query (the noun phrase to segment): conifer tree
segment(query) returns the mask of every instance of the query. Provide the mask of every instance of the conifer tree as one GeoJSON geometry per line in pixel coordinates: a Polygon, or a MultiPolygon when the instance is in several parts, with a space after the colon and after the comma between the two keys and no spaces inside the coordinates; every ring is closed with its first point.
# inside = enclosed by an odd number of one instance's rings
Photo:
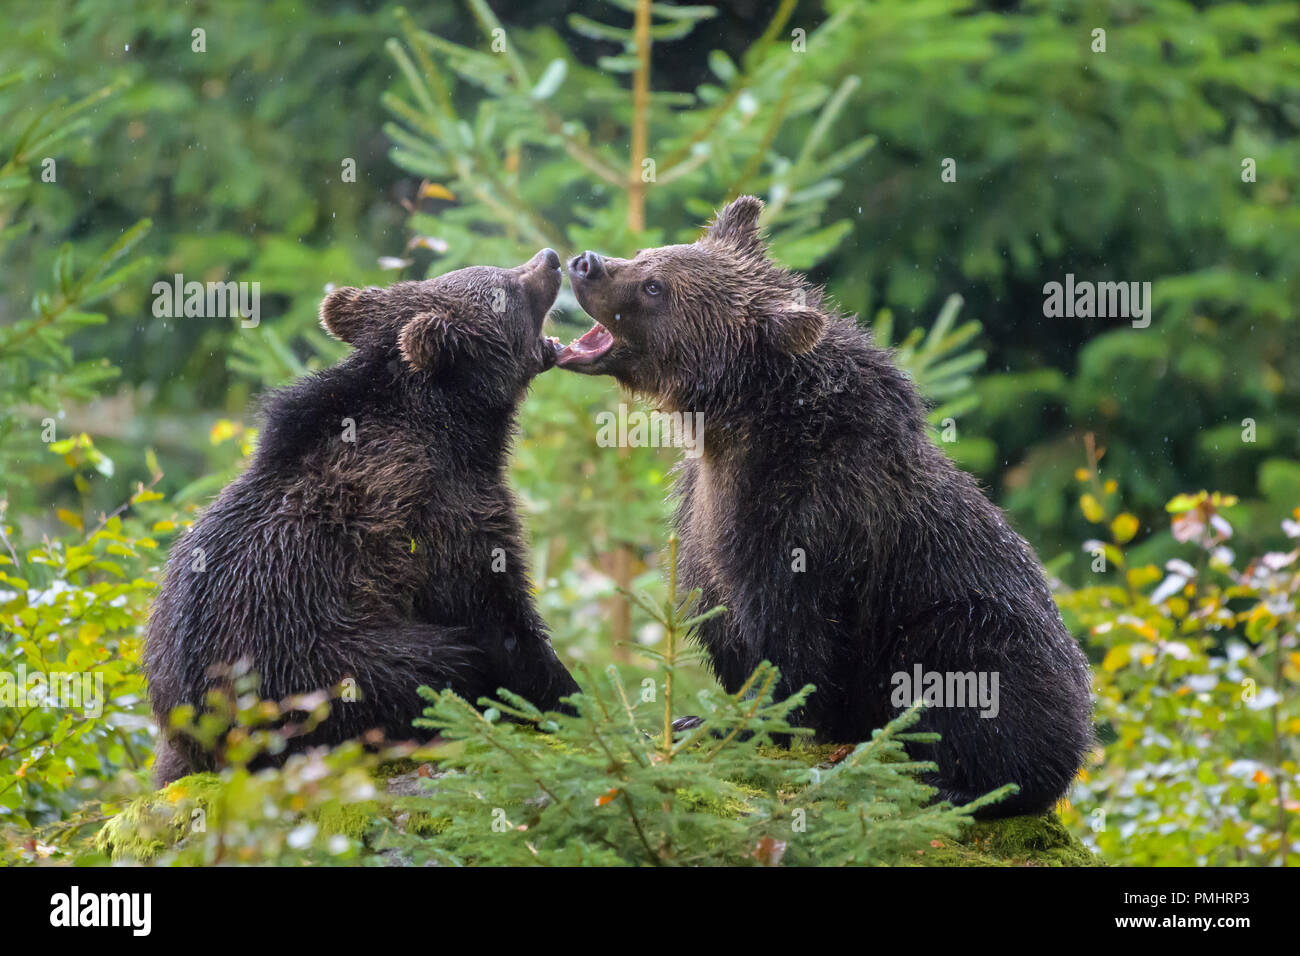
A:
{"type": "MultiPolygon", "coordinates": [[[[418,858],[458,864],[632,865],[842,865],[916,862],[915,855],[938,841],[954,840],[974,809],[1015,790],[1012,785],[961,808],[928,803],[935,791],[917,778],[933,765],[909,761],[903,745],[935,736],[908,732],[919,716],[918,704],[856,747],[816,748],[806,744],[807,731],[790,724],[790,717],[816,689],[809,685],[785,700],[772,699],[779,672],[765,661],[734,695],[709,687],[688,704],[675,692],[674,679],[683,657],[683,642],[698,625],[725,608],[699,609],[699,590],[677,599],[675,570],[669,570],[668,598],[658,604],[643,594],[627,596],[665,630],[664,647],[649,652],[659,663],[659,675],[630,688],[614,665],[599,676],[584,674],[586,692],[569,698],[578,716],[542,712],[508,691],[474,706],[448,691],[421,690],[431,704],[417,724],[440,733],[441,774],[428,781],[429,795],[411,799],[405,806],[440,818],[434,836],[402,835],[388,844],[418,858]],[[684,707],[700,715],[699,724],[675,734],[672,718],[684,707]]],[[[676,538],[670,541],[670,569],[675,568],[676,538]]]]}

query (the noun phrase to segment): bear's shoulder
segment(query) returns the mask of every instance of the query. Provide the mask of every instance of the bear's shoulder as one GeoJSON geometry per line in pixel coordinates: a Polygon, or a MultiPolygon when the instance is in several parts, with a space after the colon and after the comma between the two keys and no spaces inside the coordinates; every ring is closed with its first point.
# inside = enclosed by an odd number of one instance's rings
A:
{"type": "Polygon", "coordinates": [[[281,464],[298,460],[327,436],[336,438],[346,426],[345,419],[358,420],[377,407],[391,407],[399,384],[398,358],[355,353],[339,365],[308,375],[267,395],[262,401],[260,410],[261,426],[258,445],[258,464],[281,464]]]}

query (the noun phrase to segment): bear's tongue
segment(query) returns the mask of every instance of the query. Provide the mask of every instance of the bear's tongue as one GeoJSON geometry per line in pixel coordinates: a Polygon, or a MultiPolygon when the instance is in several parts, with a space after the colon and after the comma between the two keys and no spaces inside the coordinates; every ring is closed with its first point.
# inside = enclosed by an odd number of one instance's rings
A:
{"type": "Polygon", "coordinates": [[[604,355],[612,346],[614,342],[613,336],[604,326],[597,322],[589,331],[559,351],[556,361],[556,365],[567,366],[589,364],[604,355]]]}

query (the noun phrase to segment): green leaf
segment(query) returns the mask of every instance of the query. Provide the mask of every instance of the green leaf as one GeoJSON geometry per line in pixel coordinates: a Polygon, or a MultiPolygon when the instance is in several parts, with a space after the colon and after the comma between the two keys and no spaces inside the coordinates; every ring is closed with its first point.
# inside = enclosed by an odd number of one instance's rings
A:
{"type": "Polygon", "coordinates": [[[567,74],[567,62],[563,59],[559,58],[552,60],[530,93],[531,98],[535,100],[542,100],[549,99],[559,88],[567,74]]]}
{"type": "Polygon", "coordinates": [[[795,238],[787,238],[779,234],[771,241],[771,249],[773,258],[791,268],[803,270],[809,269],[834,251],[852,231],[854,225],[848,220],[841,220],[807,235],[795,238]]]}

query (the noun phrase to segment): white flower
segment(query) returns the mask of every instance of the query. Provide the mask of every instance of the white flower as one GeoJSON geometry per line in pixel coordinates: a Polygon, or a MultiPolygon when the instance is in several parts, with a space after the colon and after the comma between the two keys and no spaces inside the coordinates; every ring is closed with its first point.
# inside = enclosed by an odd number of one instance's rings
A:
{"type": "Polygon", "coordinates": [[[1252,710],[1262,710],[1273,706],[1281,702],[1282,698],[1273,688],[1262,688],[1254,697],[1254,699],[1245,701],[1247,707],[1252,710]]]}
{"type": "Polygon", "coordinates": [[[1161,584],[1151,596],[1151,602],[1159,604],[1181,591],[1187,583],[1187,578],[1178,574],[1170,574],[1161,584]]]}
{"type": "Polygon", "coordinates": [[[287,839],[288,844],[295,849],[304,849],[310,846],[316,836],[317,828],[314,823],[306,822],[291,831],[287,839]]]}

